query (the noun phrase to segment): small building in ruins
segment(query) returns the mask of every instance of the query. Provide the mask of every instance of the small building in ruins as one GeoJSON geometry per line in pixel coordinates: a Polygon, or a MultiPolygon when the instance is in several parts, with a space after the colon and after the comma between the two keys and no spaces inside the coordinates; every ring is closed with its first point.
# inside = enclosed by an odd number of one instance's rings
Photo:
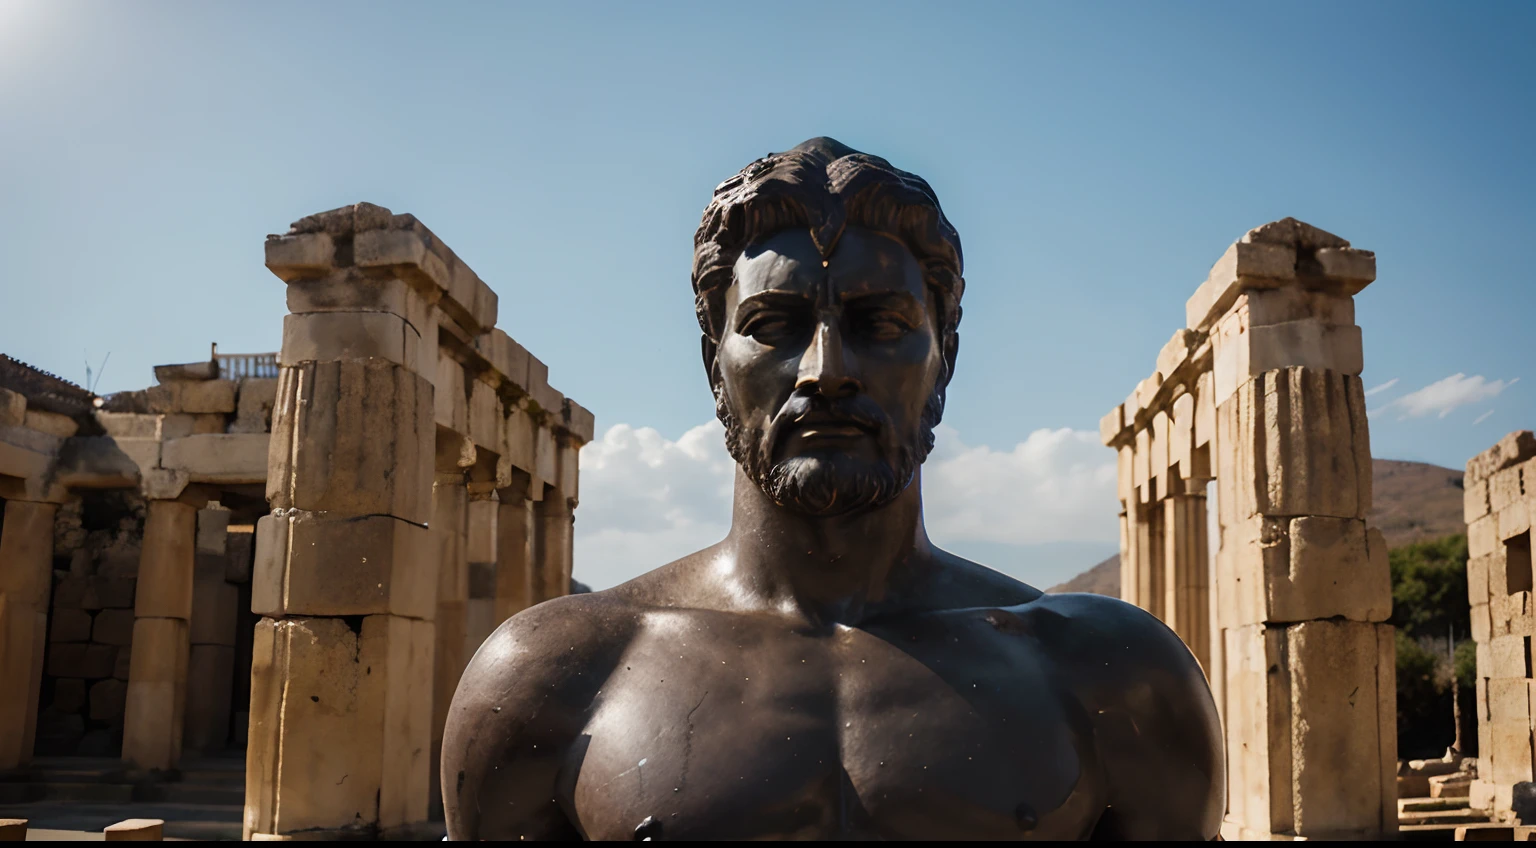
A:
{"type": "Polygon", "coordinates": [[[213,355],[206,361],[156,367],[156,386],[105,397],[0,356],[0,676],[0,771],[22,768],[35,756],[119,757],[133,773],[170,776],[188,756],[245,752],[245,835],[420,835],[434,812],[437,755],[449,700],[472,653],[501,621],[531,604],[569,592],[579,448],[593,437],[593,415],[550,386],[548,367],[497,328],[497,294],[415,217],[359,204],[302,219],[266,243],[266,264],[287,286],[289,311],[277,354],[213,355]]]}
{"type": "Polygon", "coordinates": [[[1533,607],[1532,517],[1536,515],[1536,433],[1518,430],[1468,461],[1464,481],[1469,561],[1467,567],[1472,636],[1476,644],[1476,694],[1479,762],[1478,777],[1469,790],[1471,805],[1507,822],[1520,812],[1528,826],[1536,809],[1536,788],[1533,784],[1533,728],[1536,724],[1536,677],[1533,673],[1532,638],[1536,633],[1536,611],[1533,607]]]}

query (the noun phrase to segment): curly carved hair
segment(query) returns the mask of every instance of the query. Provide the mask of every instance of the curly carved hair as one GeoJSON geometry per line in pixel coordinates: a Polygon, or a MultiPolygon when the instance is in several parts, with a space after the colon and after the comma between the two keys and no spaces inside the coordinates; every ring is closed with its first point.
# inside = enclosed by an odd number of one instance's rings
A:
{"type": "Polygon", "coordinates": [[[964,290],[962,250],[958,233],[944,215],[933,190],[922,178],[896,168],[882,158],[857,151],[826,137],[808,140],[792,149],[758,159],[716,188],[696,233],[692,277],[697,318],[705,335],[718,343],[722,329],[725,291],[731,283],[734,265],[743,250],[756,241],[788,228],[806,227],[824,258],[830,255],[847,225],[860,226],[898,238],[920,263],[938,309],[938,329],[946,343],[954,337],[961,315],[960,300],[964,290]]]}

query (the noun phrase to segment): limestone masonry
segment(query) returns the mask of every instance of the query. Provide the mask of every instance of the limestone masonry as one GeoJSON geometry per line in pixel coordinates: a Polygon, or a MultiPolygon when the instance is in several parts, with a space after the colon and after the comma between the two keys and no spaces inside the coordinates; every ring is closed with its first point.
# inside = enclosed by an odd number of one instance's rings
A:
{"type": "Polygon", "coordinates": [[[1100,422],[1103,442],[1119,451],[1122,597],[1157,615],[1183,638],[1207,672],[1227,736],[1228,809],[1223,832],[1227,839],[1391,837],[1397,832],[1395,652],[1386,544],[1365,522],[1371,499],[1371,455],[1360,372],[1363,364],[1360,327],[1355,326],[1353,296],[1375,279],[1375,254],[1289,217],[1250,231],[1221,257],[1186,306],[1187,322],[1159,352],[1154,372],[1100,422]],[[1220,539],[1214,559],[1207,536],[1207,485],[1215,480],[1220,539]]]}
{"type": "Polygon", "coordinates": [[[278,354],[212,355],[208,361],[156,367],[156,386],[103,399],[53,376],[0,357],[0,682],[0,769],[16,769],[37,754],[118,755],[137,773],[172,775],[185,753],[246,749],[245,836],[423,835],[438,793],[436,763],[447,706],[467,659],[498,623],[531,604],[569,592],[579,448],[593,436],[593,415],[549,385],[549,368],[497,328],[497,294],[416,218],[364,203],[307,217],[266,242],[266,266],[287,284],[288,307],[278,354]]]}

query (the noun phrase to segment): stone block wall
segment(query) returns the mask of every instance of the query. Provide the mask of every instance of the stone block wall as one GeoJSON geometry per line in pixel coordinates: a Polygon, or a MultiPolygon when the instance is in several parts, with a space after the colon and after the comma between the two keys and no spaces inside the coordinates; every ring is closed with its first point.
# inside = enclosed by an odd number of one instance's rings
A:
{"type": "Polygon", "coordinates": [[[267,267],[287,284],[288,299],[266,480],[271,512],[257,523],[251,607],[262,616],[254,631],[247,772],[246,836],[263,839],[295,834],[417,836],[439,798],[437,764],[443,723],[461,672],[484,638],[507,616],[533,603],[569,592],[578,448],[593,436],[593,416],[549,386],[548,368],[495,326],[498,295],[417,219],[365,203],[303,218],[266,242],[267,267]]]}
{"type": "Polygon", "coordinates": [[[1228,807],[1223,833],[1228,838],[1376,838],[1396,832],[1395,664],[1389,572],[1383,538],[1364,521],[1372,499],[1369,438],[1360,377],[1364,361],[1352,298],[1375,278],[1375,256],[1306,223],[1287,218],[1252,230],[1228,249],[1186,305],[1187,326],[1177,331],[1157,356],[1156,370],[1100,422],[1103,441],[1119,452],[1122,598],[1153,612],[1181,636],[1206,671],[1226,732],[1228,807]],[[1220,534],[1214,558],[1208,537],[1207,487],[1215,480],[1220,534]]]}
{"type": "Polygon", "coordinates": [[[1477,675],[1478,777],[1470,789],[1471,806],[1491,812],[1497,819],[1510,819],[1513,785],[1533,780],[1533,729],[1536,725],[1536,677],[1533,673],[1532,639],[1536,634],[1536,611],[1533,607],[1532,518],[1536,513],[1536,433],[1518,430],[1467,462],[1464,482],[1469,561],[1467,567],[1472,636],[1477,644],[1477,675]]]}

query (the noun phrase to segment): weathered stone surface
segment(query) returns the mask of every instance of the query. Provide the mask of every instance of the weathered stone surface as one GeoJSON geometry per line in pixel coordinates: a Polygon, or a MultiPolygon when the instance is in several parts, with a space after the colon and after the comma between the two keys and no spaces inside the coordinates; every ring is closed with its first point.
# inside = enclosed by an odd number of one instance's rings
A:
{"type": "Polygon", "coordinates": [[[118,438],[139,439],[156,439],[160,437],[162,415],[150,414],[98,411],[94,413],[95,420],[99,423],[106,435],[118,438]]]}
{"type": "Polygon", "coordinates": [[[439,352],[434,381],[434,420],[437,425],[464,435],[469,433],[468,414],[469,392],[464,366],[443,349],[439,352]]]}
{"type": "Polygon", "coordinates": [[[61,438],[67,438],[77,434],[79,426],[71,417],[61,414],[31,407],[26,409],[23,424],[27,428],[52,435],[61,438]]]}
{"type": "Polygon", "coordinates": [[[57,643],[49,649],[46,673],[51,676],[91,679],[111,678],[118,649],[110,645],[90,644],[57,643]]]}
{"type": "Polygon", "coordinates": [[[227,417],[221,413],[170,413],[159,416],[161,420],[160,439],[170,439],[199,434],[218,433],[225,432],[227,417]]]}
{"type": "Polygon", "coordinates": [[[323,232],[268,236],[265,245],[265,265],[277,276],[287,282],[321,276],[331,270],[335,260],[335,246],[331,235],[323,232]]]}
{"type": "Polygon", "coordinates": [[[529,352],[501,330],[492,328],[489,332],[476,338],[474,342],[474,349],[491,364],[505,382],[509,383],[522,393],[527,393],[529,358],[529,352]]]}
{"type": "Polygon", "coordinates": [[[141,618],[136,621],[125,710],[123,752],[124,759],[140,769],[167,769],[175,766],[181,754],[189,649],[187,620],[176,618],[141,618]]]}
{"type": "Polygon", "coordinates": [[[266,482],[270,436],[264,433],[236,434],[219,433],[188,436],[165,440],[161,453],[161,465],[168,469],[185,473],[191,482],[201,482],[231,484],[252,484],[266,482]]]}
{"type": "Polygon", "coordinates": [[[279,403],[274,421],[267,495],[273,508],[328,511],[339,516],[390,515],[423,525],[428,520],[435,432],[432,420],[432,385],[405,368],[380,362],[330,361],[285,368],[280,379],[279,403]]]}
{"type": "Polygon", "coordinates": [[[82,711],[87,703],[87,686],[85,680],[70,678],[62,678],[54,681],[54,692],[52,706],[55,711],[66,713],[76,713],[82,711]]]}
{"type": "Polygon", "coordinates": [[[1208,331],[1216,319],[1226,312],[1246,288],[1258,287],[1271,288],[1281,285],[1295,277],[1296,250],[1292,245],[1240,242],[1232,244],[1212,268],[1207,278],[1186,303],[1186,325],[1190,330],[1208,331]]]}
{"type": "Polygon", "coordinates": [[[147,500],[173,500],[180,497],[185,491],[191,480],[186,471],[157,468],[141,470],[141,479],[140,492],[147,500]]]}
{"type": "Polygon", "coordinates": [[[193,644],[189,651],[188,672],[189,687],[187,691],[185,713],[184,748],[191,751],[214,752],[223,749],[228,739],[234,669],[234,648],[230,646],[207,644],[193,644]]]}
{"type": "Polygon", "coordinates": [[[276,400],[277,380],[273,378],[247,378],[240,381],[238,386],[236,418],[228,427],[229,432],[242,434],[270,432],[272,413],[276,400]]]}
{"type": "Polygon", "coordinates": [[[192,614],[190,620],[190,642],[194,645],[207,645],[232,646],[236,645],[236,631],[239,609],[239,591],[237,587],[224,581],[222,569],[217,573],[207,576],[200,576],[194,581],[192,614]]]}
{"type": "Polygon", "coordinates": [[[1536,457],[1536,434],[1528,430],[1522,430],[1508,434],[1492,447],[1469,460],[1466,469],[1466,484],[1470,485],[1478,481],[1487,480],[1500,470],[1536,457]]]}
{"type": "Polygon", "coordinates": [[[52,615],[49,633],[49,642],[88,642],[91,636],[92,619],[90,614],[82,610],[67,609],[56,609],[52,615]]]}
{"type": "Polygon", "coordinates": [[[231,515],[230,510],[215,506],[198,510],[196,522],[195,550],[197,554],[210,554],[223,555],[226,551],[229,523],[231,515]]]}
{"type": "Polygon", "coordinates": [[[1487,681],[1487,704],[1489,718],[1494,721],[1528,721],[1530,717],[1530,706],[1531,688],[1530,681],[1524,678],[1492,678],[1487,681]]]}
{"type": "Polygon", "coordinates": [[[475,379],[470,382],[470,392],[468,404],[468,429],[466,433],[476,445],[495,452],[500,446],[503,439],[502,425],[503,413],[501,404],[495,392],[490,385],[480,379],[475,379]]]}
{"type": "Polygon", "coordinates": [[[1469,524],[1491,512],[1488,481],[1484,480],[1473,481],[1468,477],[1464,477],[1464,522],[1469,524]]]}
{"type": "Polygon", "coordinates": [[[1469,553],[1471,557],[1487,556],[1496,553],[1501,546],[1498,534],[1498,515],[1488,514],[1468,524],[1467,532],[1469,553]]]}
{"type": "Polygon", "coordinates": [[[111,720],[123,715],[126,699],[126,685],[123,681],[115,679],[106,679],[92,684],[89,696],[90,707],[89,715],[92,720],[111,720]]]}
{"type": "Polygon", "coordinates": [[[431,376],[437,350],[427,350],[422,343],[420,333],[401,316],[383,312],[319,312],[288,315],[284,317],[283,343],[279,358],[279,365],[292,366],[311,361],[355,360],[381,359],[405,367],[418,374],[431,376]]]}
{"type": "Polygon", "coordinates": [[[1525,469],[1525,463],[1512,465],[1494,473],[1488,480],[1490,503],[1490,511],[1496,513],[1508,506],[1524,499],[1523,473],[1525,469]]]}
{"type": "Polygon", "coordinates": [[[1492,678],[1527,678],[1531,676],[1530,648],[1532,637],[1512,635],[1494,637],[1489,644],[1490,664],[1484,674],[1481,667],[1479,673],[1492,678]]]}
{"type": "Polygon", "coordinates": [[[162,384],[177,381],[203,381],[216,379],[220,376],[218,363],[215,359],[201,362],[161,365],[154,366],[154,374],[157,381],[162,384]]]}
{"type": "Polygon", "coordinates": [[[257,526],[257,560],[253,574],[252,609],[259,614],[271,617],[303,615],[367,615],[389,613],[410,618],[432,619],[436,607],[437,565],[429,530],[389,516],[340,517],[300,511],[262,517],[257,526]]]}
{"type": "Polygon", "coordinates": [[[0,387],[0,426],[9,427],[17,427],[22,426],[25,420],[26,402],[25,396],[17,392],[0,387]]]}
{"type": "Polygon", "coordinates": [[[497,563],[495,571],[495,619],[499,623],[530,605],[531,574],[533,549],[532,516],[531,502],[521,497],[521,493],[503,492],[498,508],[497,525],[497,563]]]}
{"type": "Polygon", "coordinates": [[[173,501],[150,501],[147,510],[139,576],[134,604],[135,613],[140,617],[160,617],[187,620],[191,614],[197,508],[173,501]]]}
{"type": "Polygon", "coordinates": [[[150,411],[154,413],[232,413],[236,411],[235,398],[235,382],[228,380],[209,380],[193,382],[174,382],[147,388],[146,394],[150,411]]]}
{"type": "Polygon", "coordinates": [[[252,675],[251,741],[247,762],[247,831],[259,833],[292,833],[306,830],[387,827],[425,819],[431,708],[432,623],[386,616],[368,616],[356,633],[340,618],[262,619],[257,627],[252,675]]]}
{"type": "Polygon", "coordinates": [[[47,619],[46,611],[37,606],[22,603],[17,596],[0,591],[0,680],[7,682],[0,690],[0,768],[14,768],[31,759],[34,746],[37,713],[46,641],[47,619]]]}
{"type": "Polygon", "coordinates": [[[4,521],[0,528],[0,592],[10,596],[14,604],[36,611],[45,611],[52,576],[51,561],[53,552],[55,504],[13,500],[4,502],[4,521]]]}
{"type": "Polygon", "coordinates": [[[135,616],[132,609],[104,609],[96,614],[90,638],[97,643],[127,647],[132,641],[135,616]]]}
{"type": "Polygon", "coordinates": [[[1263,431],[1254,433],[1257,509],[1264,515],[1315,515],[1362,519],[1370,509],[1371,479],[1368,426],[1364,410],[1363,390],[1358,377],[1304,368],[1289,368],[1264,374],[1261,379],[1263,396],[1263,431]]]}
{"type": "Polygon", "coordinates": [[[1471,625],[1471,636],[1475,642],[1486,643],[1491,637],[1491,623],[1488,603],[1472,605],[1470,609],[1471,625]]]}
{"type": "Polygon", "coordinates": [[[1390,631],[1390,626],[1338,621],[1310,621],[1287,628],[1292,710],[1292,752],[1295,796],[1305,801],[1295,805],[1295,834],[1312,838],[1369,838],[1381,834],[1383,792],[1380,729],[1377,691],[1378,629],[1390,631]]]}

